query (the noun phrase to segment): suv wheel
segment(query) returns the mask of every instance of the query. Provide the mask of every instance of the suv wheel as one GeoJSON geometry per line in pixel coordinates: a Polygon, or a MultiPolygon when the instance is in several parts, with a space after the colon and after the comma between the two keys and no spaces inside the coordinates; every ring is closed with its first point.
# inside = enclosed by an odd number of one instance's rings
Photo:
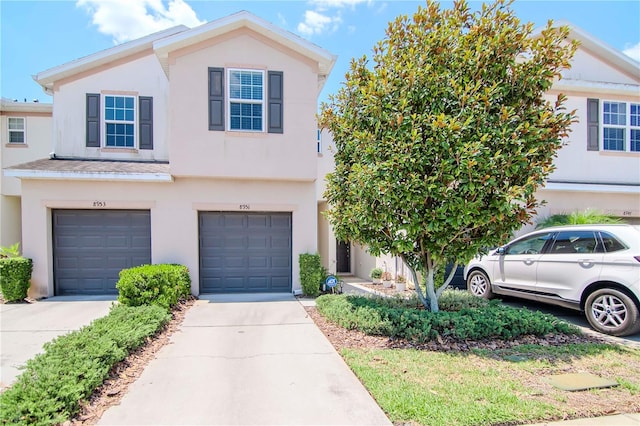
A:
{"type": "Polygon", "coordinates": [[[489,280],[486,274],[479,270],[474,270],[468,275],[467,280],[467,287],[470,292],[475,295],[487,299],[493,298],[493,293],[491,289],[491,285],[489,280]]]}
{"type": "Polygon", "coordinates": [[[614,289],[605,288],[597,290],[590,294],[586,300],[585,307],[586,318],[594,329],[603,333],[618,336],[624,336],[636,333],[640,330],[639,309],[631,298],[621,291],[614,289]]]}

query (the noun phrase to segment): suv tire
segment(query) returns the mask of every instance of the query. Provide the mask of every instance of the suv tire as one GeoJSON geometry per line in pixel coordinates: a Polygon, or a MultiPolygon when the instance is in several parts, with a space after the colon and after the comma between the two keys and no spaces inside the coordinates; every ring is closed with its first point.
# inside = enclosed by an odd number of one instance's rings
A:
{"type": "Polygon", "coordinates": [[[475,295],[486,299],[490,299],[494,296],[491,288],[491,284],[486,274],[480,270],[474,270],[469,273],[467,280],[467,287],[470,292],[475,295]]]}
{"type": "Polygon", "coordinates": [[[640,330],[640,318],[639,308],[628,295],[617,289],[604,288],[595,291],[587,297],[585,305],[585,314],[588,321],[593,328],[600,332],[616,336],[623,336],[634,334],[640,330]]]}

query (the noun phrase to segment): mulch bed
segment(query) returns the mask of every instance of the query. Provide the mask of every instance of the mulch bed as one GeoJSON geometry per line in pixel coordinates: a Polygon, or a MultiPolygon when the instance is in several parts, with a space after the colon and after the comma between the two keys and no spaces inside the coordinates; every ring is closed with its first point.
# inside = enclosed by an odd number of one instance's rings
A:
{"type": "Polygon", "coordinates": [[[449,337],[440,337],[435,341],[420,343],[413,342],[403,339],[399,339],[382,336],[372,336],[356,330],[348,330],[328,320],[318,312],[315,307],[305,307],[306,311],[326,337],[339,353],[343,348],[366,349],[412,349],[432,351],[456,351],[467,352],[473,349],[485,349],[492,350],[509,348],[525,344],[533,344],[545,346],[555,346],[573,343],[605,343],[604,340],[592,336],[582,335],[551,334],[541,337],[529,335],[508,341],[487,339],[478,341],[470,340],[459,340],[449,337]]]}

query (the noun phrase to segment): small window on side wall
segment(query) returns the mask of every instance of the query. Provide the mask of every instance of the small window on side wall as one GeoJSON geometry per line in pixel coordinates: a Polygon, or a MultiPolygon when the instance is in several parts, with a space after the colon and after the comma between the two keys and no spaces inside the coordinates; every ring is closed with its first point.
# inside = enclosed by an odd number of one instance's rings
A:
{"type": "Polygon", "coordinates": [[[22,144],[26,143],[26,139],[25,135],[26,131],[25,124],[25,118],[19,117],[8,117],[8,139],[9,143],[14,144],[22,144]]]}

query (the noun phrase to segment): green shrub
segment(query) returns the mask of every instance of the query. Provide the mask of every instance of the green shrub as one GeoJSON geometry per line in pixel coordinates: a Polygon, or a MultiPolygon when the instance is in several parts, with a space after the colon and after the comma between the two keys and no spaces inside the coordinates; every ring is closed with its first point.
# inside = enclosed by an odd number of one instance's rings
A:
{"type": "Polygon", "coordinates": [[[551,315],[505,306],[498,301],[486,302],[477,302],[457,294],[449,296],[452,305],[460,309],[454,312],[441,311],[436,313],[417,308],[408,307],[413,301],[386,298],[349,295],[322,295],[315,302],[320,313],[332,321],[348,329],[356,329],[369,334],[376,334],[422,342],[434,339],[438,336],[448,336],[461,340],[469,339],[476,340],[491,338],[496,339],[511,340],[524,335],[533,335],[542,336],[549,333],[578,334],[579,330],[575,327],[559,320],[551,315]],[[459,302],[453,303],[457,297],[459,302]]]}
{"type": "Polygon", "coordinates": [[[0,290],[5,301],[16,301],[21,300],[27,297],[32,272],[33,264],[31,259],[20,257],[8,257],[4,258],[0,258],[0,290]]]}
{"type": "Polygon", "coordinates": [[[0,258],[7,258],[20,257],[20,243],[18,242],[8,247],[6,247],[0,246],[0,258]]]}
{"type": "Polygon", "coordinates": [[[319,254],[310,254],[300,254],[299,258],[300,278],[303,294],[310,297],[316,297],[320,292],[320,287],[323,277],[325,271],[322,266],[319,254]]]}
{"type": "Polygon", "coordinates": [[[160,264],[156,265],[144,265],[127,269],[121,271],[116,286],[119,291],[118,301],[126,306],[158,305],[168,309],[177,304],[180,299],[189,296],[191,289],[191,281],[187,267],[182,265],[168,264],[160,264]]]}
{"type": "Polygon", "coordinates": [[[44,352],[27,362],[24,371],[12,386],[0,395],[0,420],[1,424],[30,425],[47,425],[64,423],[78,411],[80,401],[90,396],[93,392],[107,377],[113,365],[122,360],[133,350],[140,346],[170,320],[171,316],[165,309],[159,306],[147,306],[133,307],[117,305],[112,308],[107,316],[96,320],[81,329],[62,336],[44,345],[44,352]]]}
{"type": "Polygon", "coordinates": [[[474,295],[467,291],[452,289],[446,289],[442,294],[438,300],[440,310],[444,311],[455,312],[464,309],[470,309],[483,307],[489,304],[488,300],[474,295]]]}
{"type": "Polygon", "coordinates": [[[373,268],[370,273],[370,277],[374,279],[381,279],[382,275],[384,271],[380,268],[376,267],[377,268],[373,268]]]}

